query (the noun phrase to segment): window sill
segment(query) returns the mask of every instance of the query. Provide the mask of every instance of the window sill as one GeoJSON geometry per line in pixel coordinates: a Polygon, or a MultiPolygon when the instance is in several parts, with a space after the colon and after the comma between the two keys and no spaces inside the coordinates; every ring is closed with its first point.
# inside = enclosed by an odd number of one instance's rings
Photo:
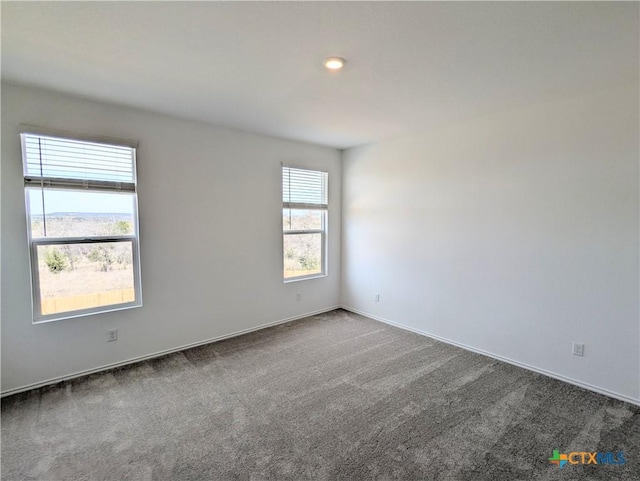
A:
{"type": "Polygon", "coordinates": [[[315,274],[307,276],[303,276],[292,278],[288,278],[283,280],[284,283],[298,282],[301,281],[315,279],[326,277],[328,277],[326,273],[322,274],[315,274]]]}
{"type": "Polygon", "coordinates": [[[31,324],[41,324],[59,321],[67,319],[77,318],[106,313],[142,307],[142,302],[136,302],[134,303],[124,304],[109,306],[107,308],[71,311],[58,315],[54,315],[43,317],[34,318],[31,324]]]}

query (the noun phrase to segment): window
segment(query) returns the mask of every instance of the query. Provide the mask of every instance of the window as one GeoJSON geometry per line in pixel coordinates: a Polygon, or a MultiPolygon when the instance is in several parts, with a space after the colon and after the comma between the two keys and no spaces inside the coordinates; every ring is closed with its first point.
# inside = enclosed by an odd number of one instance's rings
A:
{"type": "Polygon", "coordinates": [[[140,306],[141,299],[136,181],[136,145],[105,143],[101,141],[87,141],[29,132],[21,133],[29,246],[31,260],[34,322],[54,320],[112,310],[140,306]]]}
{"type": "Polygon", "coordinates": [[[324,172],[283,167],[283,234],[284,280],[288,281],[322,276],[326,274],[326,241],[328,197],[328,173],[324,172]]]}

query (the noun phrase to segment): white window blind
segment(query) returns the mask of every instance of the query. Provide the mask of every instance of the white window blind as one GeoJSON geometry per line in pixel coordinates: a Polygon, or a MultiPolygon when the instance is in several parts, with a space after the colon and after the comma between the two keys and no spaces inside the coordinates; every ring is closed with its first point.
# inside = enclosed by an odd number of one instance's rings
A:
{"type": "Polygon", "coordinates": [[[43,184],[55,187],[112,189],[130,191],[135,191],[136,176],[135,171],[135,148],[129,146],[76,140],[28,133],[22,133],[22,141],[25,184],[43,184]]]}
{"type": "Polygon", "coordinates": [[[289,209],[327,209],[328,205],[328,173],[324,172],[293,168],[283,167],[283,207],[289,209]]]}

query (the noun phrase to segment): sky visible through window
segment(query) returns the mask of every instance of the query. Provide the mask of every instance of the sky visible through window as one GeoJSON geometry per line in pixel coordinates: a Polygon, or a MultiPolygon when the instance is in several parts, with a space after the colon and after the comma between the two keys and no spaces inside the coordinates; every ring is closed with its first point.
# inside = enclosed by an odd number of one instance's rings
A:
{"type": "MultiPolygon", "coordinates": [[[[129,193],[108,193],[71,190],[44,189],[44,205],[47,214],[64,213],[74,213],[79,212],[88,213],[111,214],[133,214],[133,196],[129,193]]],[[[29,188],[30,211],[32,215],[42,215],[43,204],[42,199],[43,191],[39,188],[29,188]]]]}

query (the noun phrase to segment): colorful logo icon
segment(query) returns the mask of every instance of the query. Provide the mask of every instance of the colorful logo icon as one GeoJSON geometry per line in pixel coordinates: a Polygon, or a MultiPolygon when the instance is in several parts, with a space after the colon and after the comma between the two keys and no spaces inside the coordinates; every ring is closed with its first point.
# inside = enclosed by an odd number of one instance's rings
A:
{"type": "Polygon", "coordinates": [[[561,468],[568,462],[568,456],[565,454],[561,454],[560,455],[559,450],[555,449],[553,452],[553,456],[549,458],[550,463],[558,465],[560,469],[561,468]]]}

